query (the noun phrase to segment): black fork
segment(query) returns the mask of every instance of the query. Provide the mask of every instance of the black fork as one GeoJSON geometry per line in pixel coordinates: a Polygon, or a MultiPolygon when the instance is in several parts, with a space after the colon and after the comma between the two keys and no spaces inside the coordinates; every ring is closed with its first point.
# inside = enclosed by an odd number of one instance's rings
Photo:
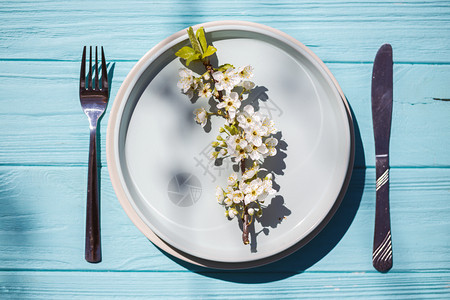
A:
{"type": "Polygon", "coordinates": [[[107,70],[103,47],[101,49],[101,70],[102,74],[101,79],[101,87],[99,80],[99,73],[97,47],[95,47],[95,76],[93,80],[92,75],[92,45],[90,48],[90,53],[88,77],[86,78],[86,45],[83,50],[80,75],[80,93],[79,91],[81,105],[84,112],[88,117],[90,128],[90,137],[87,194],[86,220],[85,258],[89,262],[96,263],[101,261],[100,223],[99,188],[98,184],[97,161],[97,125],[99,120],[104,113],[106,109],[109,97],[109,92],[107,74],[107,70]],[[87,88],[86,85],[86,80],[87,78],[87,88]]]}

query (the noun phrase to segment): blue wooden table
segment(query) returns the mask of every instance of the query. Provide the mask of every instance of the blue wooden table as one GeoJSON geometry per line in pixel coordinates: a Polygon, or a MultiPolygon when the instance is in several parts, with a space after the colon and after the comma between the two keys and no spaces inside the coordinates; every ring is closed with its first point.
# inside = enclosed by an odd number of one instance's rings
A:
{"type": "Polygon", "coordinates": [[[334,298],[450,298],[450,61],[450,1],[363,1],[233,0],[227,1],[161,0],[154,1],[0,1],[0,298],[133,298],[219,298],[223,299],[334,298]],[[191,25],[210,21],[232,19],[261,23],[283,31],[305,44],[325,62],[343,89],[353,112],[356,135],[356,160],[348,192],[336,214],[326,228],[309,244],[285,259],[259,268],[242,271],[220,271],[193,266],[166,255],[145,238],[126,216],[117,199],[109,179],[105,155],[106,125],[113,100],[122,82],[134,64],[151,48],[164,38],[191,25]],[[110,104],[101,125],[101,202],[103,261],[99,264],[89,264],[84,259],[85,202],[88,149],[88,123],[78,101],[78,80],[82,45],[103,45],[109,62],[114,63],[110,104]],[[391,143],[391,210],[394,258],[394,266],[388,274],[381,274],[374,270],[371,262],[375,207],[374,149],[370,97],[372,63],[377,50],[384,43],[391,43],[394,50],[394,100],[391,143]]]}

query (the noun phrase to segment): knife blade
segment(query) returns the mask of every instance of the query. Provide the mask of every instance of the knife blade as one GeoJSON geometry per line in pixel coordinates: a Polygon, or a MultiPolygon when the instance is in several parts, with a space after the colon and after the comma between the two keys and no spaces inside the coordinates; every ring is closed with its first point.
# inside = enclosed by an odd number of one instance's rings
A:
{"type": "Polygon", "coordinates": [[[389,196],[389,145],[392,115],[393,89],[393,70],[392,47],[388,44],[384,44],[378,51],[374,61],[372,77],[372,114],[375,144],[376,164],[376,207],[373,252],[373,265],[375,269],[381,272],[386,272],[392,268],[392,241],[390,221],[389,196]]]}

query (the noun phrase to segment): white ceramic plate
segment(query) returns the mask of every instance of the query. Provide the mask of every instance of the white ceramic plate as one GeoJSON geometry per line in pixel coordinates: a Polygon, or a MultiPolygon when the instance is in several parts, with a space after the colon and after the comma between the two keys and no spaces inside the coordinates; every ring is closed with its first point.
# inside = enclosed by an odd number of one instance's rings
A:
{"type": "MultiPolygon", "coordinates": [[[[141,59],[123,82],[112,107],[108,126],[107,151],[108,166],[113,186],[124,209],[136,226],[155,244],[168,253],[189,262],[213,268],[248,268],[274,261],[300,248],[322,229],[337,208],[346,190],[353,163],[353,129],[347,102],[335,79],[321,61],[305,46],[283,33],[267,26],[248,22],[227,21],[201,24],[205,29],[207,38],[218,50],[216,64],[230,63],[236,66],[252,65],[254,69],[253,81],[258,84],[249,101],[263,113],[272,117],[281,133],[281,147],[277,156],[266,160],[267,166],[273,170],[279,191],[273,199],[266,201],[267,207],[262,219],[255,222],[251,230],[251,245],[243,245],[241,238],[241,229],[236,219],[229,221],[224,217],[224,208],[216,203],[215,186],[225,186],[227,176],[233,171],[231,163],[217,166],[207,158],[210,146],[223,122],[220,118],[213,119],[210,132],[205,132],[193,119],[193,109],[200,107],[209,107],[204,98],[193,104],[177,87],[178,69],[183,65],[174,53],[189,42],[186,31],[180,31],[158,44],[141,59]]],[[[192,67],[203,71],[201,64],[192,67]]]]}

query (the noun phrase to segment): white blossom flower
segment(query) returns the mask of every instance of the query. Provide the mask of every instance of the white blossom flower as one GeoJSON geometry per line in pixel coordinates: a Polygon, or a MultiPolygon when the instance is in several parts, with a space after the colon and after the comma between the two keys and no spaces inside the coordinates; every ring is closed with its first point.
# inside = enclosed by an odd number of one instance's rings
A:
{"type": "Polygon", "coordinates": [[[227,180],[227,184],[230,186],[234,186],[236,184],[238,177],[236,173],[232,173],[228,178],[227,180]]]}
{"type": "Polygon", "coordinates": [[[224,193],[221,187],[218,186],[216,189],[216,193],[215,193],[217,200],[220,204],[222,204],[224,199],[224,193]]]}
{"type": "Polygon", "coordinates": [[[210,98],[212,95],[212,90],[210,88],[210,83],[204,83],[206,84],[201,83],[200,86],[198,94],[199,97],[210,98]]]}
{"type": "Polygon", "coordinates": [[[182,88],[183,93],[187,93],[191,89],[195,89],[197,88],[197,84],[195,80],[194,73],[190,70],[185,68],[181,68],[180,70],[179,68],[179,76],[181,77],[178,82],[177,85],[181,90],[182,88]]]}
{"type": "Polygon", "coordinates": [[[248,91],[252,90],[255,86],[255,83],[251,81],[246,80],[242,82],[241,81],[240,86],[241,86],[247,91],[248,91]]]}
{"type": "Polygon", "coordinates": [[[262,184],[263,192],[258,196],[258,200],[262,202],[264,202],[264,200],[267,196],[272,195],[276,193],[276,191],[274,188],[273,190],[272,174],[268,174],[264,180],[263,179],[262,184]]]}
{"type": "Polygon", "coordinates": [[[240,67],[237,72],[237,73],[242,80],[244,79],[248,79],[252,77],[253,77],[253,67],[250,65],[248,65],[244,67],[240,67]]]}
{"type": "MultiPolygon", "coordinates": [[[[243,181],[246,180],[253,178],[259,171],[259,165],[255,164],[253,167],[245,171],[242,175],[242,179],[243,181]]],[[[240,188],[243,190],[245,190],[245,188],[240,188]]]]}
{"type": "Polygon", "coordinates": [[[278,141],[276,138],[272,137],[268,138],[267,138],[264,143],[266,146],[268,151],[265,154],[266,158],[268,156],[275,156],[277,152],[276,147],[278,143],[278,141]]]}
{"type": "Polygon", "coordinates": [[[227,148],[229,155],[239,161],[248,157],[248,155],[246,151],[246,148],[242,147],[241,147],[238,145],[234,146],[236,147],[231,147],[227,148]]]}
{"type": "Polygon", "coordinates": [[[232,195],[227,195],[226,199],[225,197],[223,203],[224,203],[226,207],[228,207],[232,205],[233,204],[233,200],[231,196],[232,195]]]}
{"type": "Polygon", "coordinates": [[[208,115],[205,109],[204,108],[201,108],[194,110],[194,112],[195,118],[194,116],[195,121],[203,127],[206,125],[208,117],[208,115]]]}
{"type": "Polygon", "coordinates": [[[277,132],[277,129],[275,128],[275,124],[273,120],[266,116],[265,116],[262,121],[262,126],[265,128],[266,132],[266,136],[268,136],[277,132]]]}
{"type": "Polygon", "coordinates": [[[258,202],[259,200],[262,204],[267,197],[267,196],[275,194],[277,191],[273,189],[272,184],[273,184],[272,179],[272,174],[269,173],[264,179],[261,184],[262,189],[263,189],[262,193],[258,196],[258,202]]]}
{"type": "Polygon", "coordinates": [[[239,126],[243,128],[244,129],[251,128],[256,125],[260,123],[262,118],[259,112],[255,112],[253,106],[251,105],[247,105],[243,108],[243,112],[238,113],[237,120],[239,122],[239,126]]]}
{"type": "Polygon", "coordinates": [[[242,181],[239,181],[239,190],[243,191],[247,188],[248,184],[245,183],[243,179],[242,181]]]}
{"type": "Polygon", "coordinates": [[[248,144],[246,140],[241,135],[237,134],[235,135],[229,135],[226,139],[225,141],[228,147],[230,147],[233,149],[235,149],[238,144],[241,148],[245,148],[247,145],[248,144]]]}
{"type": "Polygon", "coordinates": [[[217,108],[219,109],[224,108],[228,112],[230,119],[234,119],[235,118],[236,110],[241,106],[241,102],[239,98],[239,95],[235,92],[231,92],[229,96],[225,96],[223,97],[223,101],[217,104],[217,108]]]}
{"type": "Polygon", "coordinates": [[[238,211],[234,208],[230,208],[227,212],[227,216],[231,219],[233,219],[238,213],[238,211]]]}
{"type": "Polygon", "coordinates": [[[240,203],[243,199],[244,201],[244,194],[241,190],[238,190],[234,191],[232,195],[233,197],[233,202],[237,204],[238,203],[240,203]]]}
{"type": "Polygon", "coordinates": [[[245,205],[247,205],[252,202],[256,201],[259,195],[263,193],[264,189],[262,185],[262,181],[260,178],[256,178],[250,182],[244,191],[245,195],[244,201],[245,205]]]}
{"type": "Polygon", "coordinates": [[[268,174],[265,179],[264,178],[262,185],[265,193],[266,192],[272,194],[276,193],[276,189],[275,191],[273,188],[272,174],[268,174]]]}
{"type": "Polygon", "coordinates": [[[245,130],[245,139],[246,139],[248,143],[252,143],[254,145],[258,147],[262,145],[262,136],[266,135],[265,134],[265,131],[263,127],[255,124],[253,127],[247,127],[245,130]]]}
{"type": "Polygon", "coordinates": [[[225,195],[231,195],[234,190],[232,186],[227,186],[224,190],[225,195]]]}
{"type": "Polygon", "coordinates": [[[268,150],[265,144],[261,144],[259,147],[254,145],[251,145],[251,144],[247,146],[246,150],[249,154],[250,158],[255,161],[263,159],[265,154],[268,153],[268,150]]]}
{"type": "Polygon", "coordinates": [[[233,68],[229,68],[224,72],[218,71],[213,73],[212,75],[215,81],[216,81],[215,86],[215,88],[219,91],[226,90],[224,91],[230,92],[236,85],[240,83],[240,78],[235,69],[233,68]]]}

